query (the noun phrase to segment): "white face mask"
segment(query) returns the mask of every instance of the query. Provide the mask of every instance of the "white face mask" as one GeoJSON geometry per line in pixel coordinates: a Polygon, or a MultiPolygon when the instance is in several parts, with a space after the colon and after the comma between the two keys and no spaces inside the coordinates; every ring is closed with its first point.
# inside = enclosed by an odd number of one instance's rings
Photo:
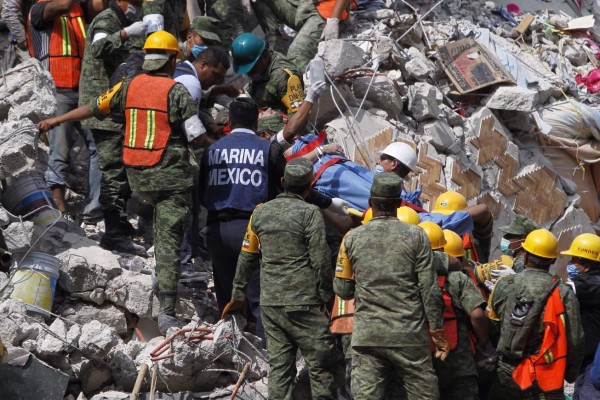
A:
{"type": "Polygon", "coordinates": [[[141,15],[141,11],[142,11],[141,7],[137,7],[131,4],[130,3],[127,7],[126,11],[124,13],[126,17],[129,21],[136,21],[139,17],[141,15]]]}

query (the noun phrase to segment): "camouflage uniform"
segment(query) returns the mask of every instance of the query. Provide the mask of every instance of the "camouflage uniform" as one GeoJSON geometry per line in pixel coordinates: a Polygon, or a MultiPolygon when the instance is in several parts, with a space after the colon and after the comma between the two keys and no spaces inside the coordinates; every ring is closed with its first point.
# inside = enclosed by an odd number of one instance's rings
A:
{"type": "Polygon", "coordinates": [[[437,375],[441,400],[478,400],[477,371],[468,333],[467,319],[469,312],[479,307],[485,307],[486,303],[481,293],[470,278],[461,272],[453,272],[447,273],[448,265],[448,256],[444,253],[434,250],[433,255],[435,269],[439,274],[447,274],[446,289],[452,298],[452,304],[457,317],[457,326],[458,340],[457,347],[449,353],[447,359],[443,362],[434,358],[433,363],[437,375]]]}
{"type": "MultiPolygon", "coordinates": [[[[539,225],[524,216],[517,214],[515,218],[510,225],[498,227],[504,234],[520,236],[525,239],[528,234],[534,230],[541,229],[539,225]]],[[[523,249],[515,250],[513,257],[513,269],[515,272],[519,272],[523,271],[525,266],[524,264],[525,252],[523,249]]]]}
{"type": "MultiPolygon", "coordinates": [[[[180,251],[184,231],[188,229],[191,222],[191,191],[194,173],[190,160],[191,154],[186,144],[187,140],[182,128],[183,122],[196,114],[196,104],[185,87],[177,82],[168,94],[169,110],[169,120],[172,130],[168,143],[161,160],[156,166],[145,168],[126,167],[130,188],[155,207],[154,220],[154,233],[156,261],[156,268],[161,300],[161,311],[174,310],[177,286],[180,272],[180,251]]],[[[126,81],[110,100],[110,111],[124,113],[127,91],[130,81],[126,81]]],[[[90,103],[94,116],[100,119],[107,117],[99,111],[97,99],[93,99],[90,103]]]]}
{"type": "MultiPolygon", "coordinates": [[[[344,299],[355,298],[354,327],[352,335],[352,394],[356,400],[369,399],[379,399],[384,396],[385,386],[393,371],[401,375],[393,382],[401,382],[408,399],[438,399],[438,383],[432,366],[428,329],[437,330],[443,327],[443,301],[432,264],[432,253],[428,237],[421,228],[401,222],[395,217],[380,216],[351,231],[344,237],[337,261],[334,292],[344,299]],[[354,273],[354,279],[344,278],[346,269],[354,273]]],[[[385,179],[391,176],[397,181],[397,196],[400,197],[400,177],[390,173],[383,173],[375,176],[371,193],[381,193],[380,187],[386,187],[385,179]],[[384,178],[377,177],[386,174],[384,178]]]]}
{"type": "Polygon", "coordinates": [[[253,81],[248,88],[248,92],[261,108],[273,108],[289,115],[296,112],[304,99],[304,93],[302,76],[288,59],[280,53],[271,52],[271,61],[268,67],[263,80],[253,81]]]}
{"type": "Polygon", "coordinates": [[[164,30],[170,33],[179,40],[181,37],[180,33],[182,32],[186,33],[189,26],[189,19],[187,16],[186,5],[186,0],[145,0],[143,4],[143,15],[158,14],[163,15],[164,21],[164,30]]]}
{"type": "MultiPolygon", "coordinates": [[[[489,318],[498,321],[502,321],[506,314],[512,311],[505,308],[511,292],[533,301],[540,301],[547,293],[552,284],[553,276],[544,270],[536,268],[526,268],[523,272],[500,279],[496,285],[488,301],[487,313],[489,318]]],[[[572,382],[576,377],[583,357],[584,336],[580,321],[579,304],[571,288],[560,281],[558,286],[565,310],[565,325],[567,336],[567,363],[565,375],[565,380],[572,382]]],[[[527,399],[564,400],[564,395],[562,389],[544,393],[536,386],[523,392],[514,381],[512,375],[513,371],[521,360],[511,360],[500,354],[500,358],[497,371],[498,378],[492,390],[492,399],[498,400],[509,399],[527,399]]],[[[539,315],[540,323],[535,331],[531,334],[526,346],[527,349],[540,349],[544,330],[542,319],[543,315],[539,315]]]]}
{"type": "Polygon", "coordinates": [[[326,21],[318,12],[312,0],[263,0],[250,3],[261,27],[265,33],[267,40],[272,48],[278,51],[284,51],[285,46],[281,42],[281,36],[279,32],[279,25],[284,24],[296,30],[296,35],[287,52],[288,58],[300,71],[304,71],[312,58],[316,55],[321,37],[326,21]]]}
{"type": "MultiPolygon", "coordinates": [[[[80,81],[79,100],[79,107],[86,104],[109,88],[109,80],[116,69],[129,55],[132,50],[141,49],[143,44],[141,38],[134,37],[122,42],[119,31],[132,22],[127,21],[123,14],[119,15],[111,7],[97,15],[88,27],[80,81]],[[92,43],[94,38],[99,32],[108,35],[92,43]]],[[[122,162],[122,125],[114,122],[109,118],[102,120],[91,118],[81,122],[83,127],[91,129],[99,157],[99,166],[102,173],[101,187],[99,201],[104,212],[121,213],[125,211],[125,204],[131,193],[124,166],[122,162]]]]}
{"type": "MultiPolygon", "coordinates": [[[[296,194],[284,193],[254,210],[244,240],[233,285],[232,300],[244,301],[247,286],[254,272],[260,267],[260,300],[263,322],[266,334],[270,368],[269,377],[269,399],[292,399],[293,382],[296,375],[296,353],[299,348],[308,365],[313,399],[335,399],[334,379],[335,365],[333,336],[329,333],[329,321],[325,305],[333,299],[332,272],[329,257],[329,251],[325,238],[325,225],[319,208],[306,202],[296,194]]],[[[309,184],[312,180],[312,163],[304,159],[296,159],[286,166],[284,179],[289,183],[307,178],[300,186],[309,184]]]]}
{"type": "Polygon", "coordinates": [[[244,12],[241,0],[205,0],[204,4],[206,8],[206,15],[218,19],[220,22],[220,35],[223,39],[223,44],[228,47],[231,45],[232,39],[243,32],[244,30],[242,23],[244,16],[244,12]]]}

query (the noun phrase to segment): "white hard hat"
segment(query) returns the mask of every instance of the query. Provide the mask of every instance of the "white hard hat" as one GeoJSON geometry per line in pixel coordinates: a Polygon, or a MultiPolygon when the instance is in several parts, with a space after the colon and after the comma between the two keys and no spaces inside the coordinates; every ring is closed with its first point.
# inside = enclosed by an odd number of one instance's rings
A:
{"type": "Polygon", "coordinates": [[[380,154],[385,154],[390,156],[394,158],[407,167],[412,171],[415,171],[416,166],[417,162],[417,155],[414,149],[409,145],[405,143],[401,142],[395,142],[390,144],[382,151],[378,152],[380,154]]]}

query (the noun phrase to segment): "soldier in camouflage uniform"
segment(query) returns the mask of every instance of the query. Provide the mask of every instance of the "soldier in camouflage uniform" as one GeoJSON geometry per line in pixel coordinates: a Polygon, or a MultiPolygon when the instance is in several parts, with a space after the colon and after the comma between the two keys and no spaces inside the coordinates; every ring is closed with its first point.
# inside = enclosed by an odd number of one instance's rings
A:
{"type": "MultiPolygon", "coordinates": [[[[146,16],[155,14],[159,14],[163,16],[164,22],[162,27],[156,27],[160,30],[164,30],[170,33],[179,40],[184,39],[189,27],[189,18],[186,9],[187,7],[186,0],[144,0],[143,7],[143,15],[146,16]]],[[[156,30],[155,27],[149,26],[148,29],[148,33],[152,33],[156,30]]]]}
{"type": "Polygon", "coordinates": [[[223,39],[225,45],[229,47],[233,39],[244,31],[242,23],[244,16],[244,11],[241,0],[204,0],[202,10],[206,10],[206,15],[210,17],[215,18],[220,21],[220,35],[223,39]]]}
{"type": "Polygon", "coordinates": [[[512,221],[510,225],[498,227],[504,234],[500,244],[502,253],[509,256],[513,257],[513,269],[516,273],[523,271],[524,267],[525,250],[522,247],[523,242],[528,234],[533,231],[540,228],[540,226],[526,217],[522,215],[517,214],[514,221],[512,221]]]}
{"type": "MultiPolygon", "coordinates": [[[[132,50],[140,50],[143,44],[144,24],[140,21],[141,15],[142,0],[112,0],[108,8],[97,15],[88,27],[80,80],[79,101],[80,106],[87,104],[109,88],[109,80],[117,68],[129,55],[132,50]]],[[[100,242],[100,246],[106,249],[129,253],[142,253],[144,249],[134,244],[128,236],[134,230],[125,218],[121,219],[125,211],[126,202],[131,193],[122,159],[122,124],[113,122],[110,118],[102,120],[92,118],[82,122],[82,126],[90,129],[93,135],[99,157],[99,165],[102,175],[99,200],[104,215],[106,231],[100,242]]]]}
{"type": "Polygon", "coordinates": [[[270,399],[292,399],[293,384],[296,374],[296,353],[299,348],[308,365],[311,384],[312,397],[316,399],[334,399],[334,342],[329,330],[329,320],[326,309],[333,298],[332,283],[333,273],[329,257],[329,251],[325,238],[325,224],[319,208],[304,201],[310,190],[313,177],[312,162],[302,158],[297,158],[286,164],[283,181],[285,192],[274,199],[256,208],[250,220],[238,261],[231,301],[224,310],[224,315],[240,307],[246,298],[246,290],[253,273],[260,267],[260,300],[263,322],[266,334],[270,368],[268,384],[270,399]]]}
{"type": "Polygon", "coordinates": [[[285,53],[286,46],[282,42],[279,26],[283,23],[296,31],[296,35],[287,52],[288,58],[302,73],[310,61],[317,53],[319,43],[326,25],[335,20],[339,23],[342,12],[348,5],[349,0],[322,0],[318,2],[311,0],[263,0],[250,3],[271,47],[276,50],[285,53]],[[332,8],[338,7],[338,12],[334,13],[329,12],[323,17],[317,8],[316,3],[333,3],[332,8]]]}
{"type": "Polygon", "coordinates": [[[531,231],[523,244],[525,251],[525,268],[521,273],[507,276],[497,282],[488,300],[487,313],[489,318],[501,322],[501,332],[497,350],[500,357],[497,372],[498,376],[491,393],[491,398],[496,400],[511,399],[527,399],[564,400],[563,388],[544,392],[535,378],[532,386],[522,391],[513,378],[513,371],[527,358],[536,355],[540,350],[546,327],[542,320],[545,315],[544,309],[550,296],[553,285],[557,288],[564,307],[564,312],[559,319],[564,323],[567,347],[566,352],[566,366],[564,370],[557,366],[554,370],[554,362],[561,359],[561,354],[546,355],[544,367],[558,377],[559,385],[562,386],[564,372],[564,380],[571,382],[575,380],[583,358],[584,342],[583,330],[580,322],[579,305],[573,290],[559,279],[549,274],[548,270],[558,254],[558,243],[553,234],[544,229],[531,231]],[[523,326],[528,326],[531,320],[531,329],[523,332],[523,326]]]}
{"type": "Polygon", "coordinates": [[[343,299],[356,298],[352,339],[353,356],[351,378],[352,394],[356,400],[379,399],[384,396],[385,386],[394,372],[400,376],[395,382],[401,382],[408,399],[438,399],[438,384],[431,360],[429,332],[437,348],[436,355],[444,359],[448,353],[448,343],[444,335],[442,314],[444,305],[432,264],[432,255],[430,243],[423,229],[402,222],[395,216],[400,205],[401,179],[394,173],[381,173],[374,176],[369,203],[373,210],[373,218],[366,224],[352,230],[344,237],[338,257],[333,291],[343,299]]]}
{"type": "Polygon", "coordinates": [[[261,108],[273,108],[289,115],[297,111],[305,97],[304,92],[302,76],[291,62],[283,55],[274,51],[270,51],[265,41],[248,32],[236,37],[232,45],[232,53],[235,73],[246,74],[252,81],[247,90],[250,95],[261,108]]]}
{"type": "Polygon", "coordinates": [[[455,334],[449,330],[455,329],[457,338],[456,347],[450,351],[447,359],[442,362],[436,358],[432,360],[437,377],[441,400],[478,400],[477,369],[469,335],[470,326],[477,339],[477,347],[480,353],[485,353],[486,359],[495,356],[495,351],[489,343],[488,330],[488,322],[484,313],[486,302],[481,293],[467,275],[460,272],[449,272],[449,262],[456,262],[456,259],[443,252],[441,247],[442,243],[434,240],[430,237],[432,248],[436,247],[433,252],[433,264],[439,280],[444,277],[444,289],[451,298],[451,305],[455,315],[445,317],[445,330],[448,337],[455,334]]]}

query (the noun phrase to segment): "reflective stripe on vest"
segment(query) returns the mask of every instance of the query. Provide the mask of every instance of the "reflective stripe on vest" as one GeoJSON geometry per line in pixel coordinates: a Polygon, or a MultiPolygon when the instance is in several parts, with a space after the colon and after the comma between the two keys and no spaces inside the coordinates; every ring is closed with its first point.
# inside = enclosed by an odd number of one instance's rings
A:
{"type": "MultiPolygon", "coordinates": [[[[321,16],[326,19],[331,17],[335,6],[336,0],[312,0],[315,7],[321,16]]],[[[347,19],[348,15],[346,8],[344,9],[340,17],[340,20],[343,21],[347,19]]]]}
{"type": "Polygon", "coordinates": [[[171,133],[171,126],[169,122],[168,111],[169,107],[168,100],[169,92],[176,83],[173,79],[167,77],[153,76],[142,74],[133,78],[127,90],[125,106],[125,135],[123,144],[123,160],[125,165],[137,167],[152,167],[160,162],[171,133]],[[152,94],[148,93],[149,88],[152,88],[152,94]]]}
{"type": "Polygon", "coordinates": [[[476,262],[480,262],[476,248],[474,243],[471,237],[471,233],[466,233],[468,234],[463,235],[462,239],[463,241],[463,246],[465,250],[465,258],[476,262]]]}
{"type": "MultiPolygon", "coordinates": [[[[27,24],[28,44],[30,54],[41,61],[49,58],[49,70],[55,82],[57,88],[75,89],[79,86],[79,82],[81,70],[81,66],[85,45],[86,34],[83,10],[77,1],[71,8],[68,13],[54,19],[51,32],[49,37],[48,54],[40,54],[44,46],[42,45],[40,49],[35,49],[30,36],[30,23],[27,24]]],[[[40,0],[39,2],[48,2],[51,0],[40,0]]]]}
{"type": "MultiPolygon", "coordinates": [[[[445,334],[449,344],[450,351],[456,349],[458,342],[458,325],[457,316],[452,302],[452,298],[446,287],[446,276],[442,275],[438,275],[438,285],[440,288],[444,302],[444,310],[443,314],[445,334]]],[[[435,345],[431,341],[431,350],[433,353],[436,349],[435,345]]]]}
{"type": "Polygon", "coordinates": [[[348,334],[352,333],[354,324],[354,319],[355,299],[347,300],[342,300],[339,296],[335,296],[334,304],[331,315],[331,319],[330,332],[336,334],[348,334]]]}
{"type": "Polygon", "coordinates": [[[540,350],[537,354],[526,357],[515,369],[512,375],[514,380],[522,390],[528,389],[536,382],[540,389],[545,392],[561,389],[564,383],[564,378],[567,362],[566,358],[567,354],[567,343],[564,305],[559,292],[559,288],[555,287],[546,304],[543,318],[544,334],[540,350]]]}

